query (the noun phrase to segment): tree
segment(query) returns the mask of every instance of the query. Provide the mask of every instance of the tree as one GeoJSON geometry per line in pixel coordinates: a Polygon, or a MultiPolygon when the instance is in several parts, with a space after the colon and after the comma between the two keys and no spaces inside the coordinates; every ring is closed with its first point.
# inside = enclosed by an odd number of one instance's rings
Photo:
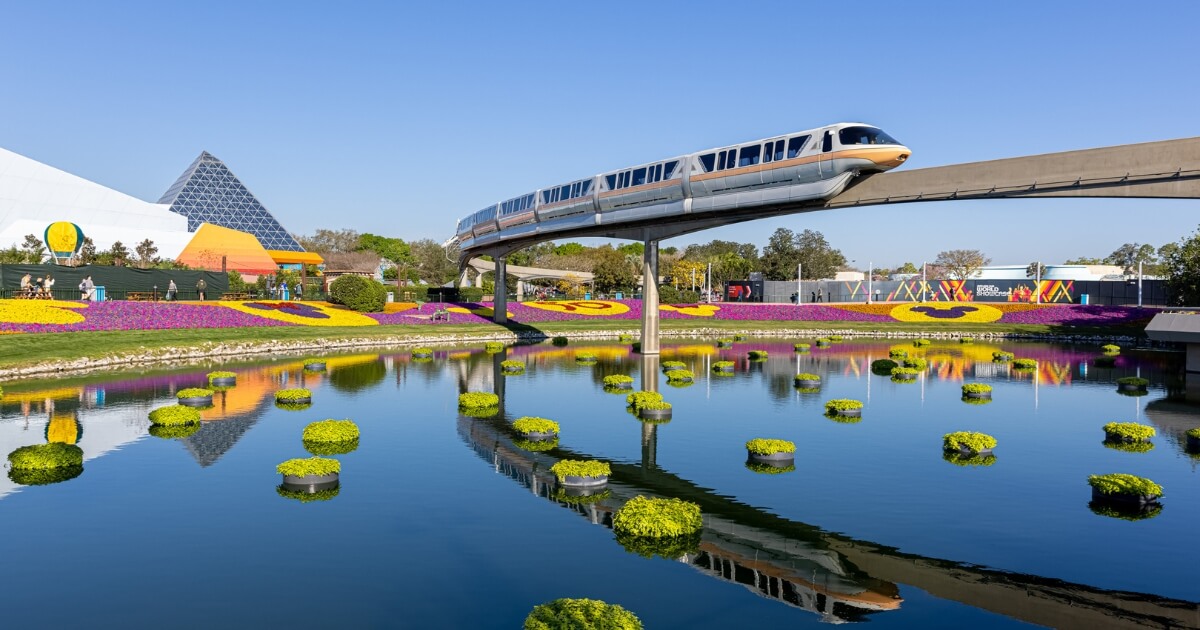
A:
{"type": "Polygon", "coordinates": [[[306,250],[316,252],[323,255],[329,253],[340,252],[344,253],[358,250],[360,237],[356,230],[345,229],[339,230],[317,229],[312,237],[301,236],[297,239],[306,250]]]}
{"type": "Polygon", "coordinates": [[[582,244],[575,242],[569,242],[556,246],[554,249],[554,254],[558,256],[569,256],[583,253],[586,249],[582,244]]]}
{"type": "MultiPolygon", "coordinates": [[[[806,229],[796,237],[796,248],[804,277],[817,279],[828,278],[833,278],[838,270],[842,269],[847,263],[843,254],[830,246],[821,232],[806,229]]],[[[790,275],[779,280],[790,279],[790,275]]]]}
{"type": "Polygon", "coordinates": [[[637,278],[625,255],[607,245],[598,249],[599,260],[593,268],[593,278],[595,290],[599,292],[608,292],[631,288],[636,285],[637,278]]]}
{"type": "Polygon", "coordinates": [[[668,269],[667,275],[670,279],[676,288],[682,287],[690,289],[698,288],[702,285],[707,266],[704,262],[685,260],[677,260],[668,269]]]}
{"type": "Polygon", "coordinates": [[[1069,259],[1062,264],[1066,265],[1100,265],[1105,264],[1105,259],[1085,257],[1079,257],[1081,258],[1069,259]]]}
{"type": "Polygon", "coordinates": [[[33,264],[38,264],[42,262],[45,252],[45,248],[41,240],[37,238],[34,234],[29,234],[24,237],[24,241],[21,248],[25,253],[26,262],[33,264]]]}
{"type": "MultiPolygon", "coordinates": [[[[616,248],[617,251],[627,256],[635,256],[639,258],[643,258],[645,249],[644,243],[640,242],[634,242],[632,243],[622,244],[616,248]]],[[[660,254],[662,253],[660,249],[660,254]]]]}
{"type": "Polygon", "coordinates": [[[395,280],[399,278],[409,280],[409,271],[415,264],[410,246],[401,239],[380,236],[364,232],[359,238],[357,249],[361,251],[368,251],[373,252],[383,259],[394,265],[394,269],[384,269],[384,279],[395,280]]]}
{"type": "Polygon", "coordinates": [[[753,244],[719,240],[713,240],[706,244],[692,244],[687,246],[684,251],[683,258],[689,260],[694,260],[704,262],[709,262],[731,252],[744,259],[753,265],[757,265],[759,257],[757,247],[753,244]]]}
{"type": "Polygon", "coordinates": [[[96,247],[94,241],[89,237],[85,237],[79,252],[78,256],[80,263],[85,265],[92,264],[95,262],[97,255],[96,247]]]}
{"type": "Polygon", "coordinates": [[[1046,266],[1036,261],[1030,263],[1027,267],[1025,273],[1027,278],[1044,278],[1046,274],[1046,266]]]}
{"type": "Polygon", "coordinates": [[[984,267],[991,263],[991,259],[978,250],[957,249],[939,252],[934,264],[942,268],[951,279],[965,280],[975,275],[984,267]]]}
{"type": "Polygon", "coordinates": [[[1139,264],[1153,264],[1157,262],[1156,252],[1154,247],[1148,244],[1130,243],[1125,243],[1103,260],[1105,263],[1122,267],[1126,275],[1132,275],[1137,273],[1139,264]]]}
{"type": "Polygon", "coordinates": [[[142,269],[149,268],[155,261],[155,254],[159,251],[151,239],[147,238],[137,245],[135,249],[138,256],[138,267],[142,269]]]}
{"type": "Polygon", "coordinates": [[[457,263],[449,259],[445,250],[440,244],[430,239],[423,239],[409,243],[415,264],[415,271],[420,280],[431,285],[440,286],[454,279],[457,272],[457,263]]]}
{"type": "Polygon", "coordinates": [[[130,252],[123,244],[121,241],[115,241],[108,253],[111,257],[111,263],[116,266],[124,266],[129,258],[130,252]]]}
{"type": "Polygon", "coordinates": [[[1169,249],[1163,262],[1167,278],[1167,289],[1179,305],[1190,306],[1200,305],[1200,228],[1195,233],[1179,242],[1176,247],[1169,249]]]}
{"type": "Polygon", "coordinates": [[[26,253],[18,248],[15,244],[10,247],[11,248],[0,250],[0,264],[22,264],[26,262],[26,253]]]}
{"type": "Polygon", "coordinates": [[[761,266],[768,280],[786,280],[791,278],[790,273],[795,270],[799,259],[795,244],[796,236],[791,230],[784,228],[778,228],[770,237],[768,243],[763,249],[763,254],[761,258],[761,266]]]}
{"type": "Polygon", "coordinates": [[[906,262],[895,270],[890,273],[895,274],[916,274],[921,271],[916,267],[914,263],[910,262],[906,262]]]}

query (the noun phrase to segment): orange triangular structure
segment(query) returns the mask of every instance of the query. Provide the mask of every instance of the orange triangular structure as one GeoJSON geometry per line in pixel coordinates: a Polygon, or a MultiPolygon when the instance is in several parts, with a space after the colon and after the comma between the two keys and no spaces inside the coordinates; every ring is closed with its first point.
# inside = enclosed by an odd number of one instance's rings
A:
{"type": "Polygon", "coordinates": [[[221,270],[223,257],[226,269],[254,275],[271,274],[277,271],[276,263],[254,235],[236,230],[207,223],[202,223],[191,240],[176,260],[193,268],[213,270],[221,270]]]}

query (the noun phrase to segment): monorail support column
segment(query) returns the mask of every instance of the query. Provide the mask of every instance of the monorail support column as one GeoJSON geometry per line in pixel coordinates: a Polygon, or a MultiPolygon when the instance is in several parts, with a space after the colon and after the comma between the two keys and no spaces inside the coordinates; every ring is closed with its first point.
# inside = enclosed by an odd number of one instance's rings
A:
{"type": "Polygon", "coordinates": [[[643,292],[641,340],[641,354],[658,355],[660,351],[659,328],[659,299],[657,282],[659,275],[658,241],[646,239],[644,251],[643,280],[643,292]]]}
{"type": "Polygon", "coordinates": [[[507,304],[506,300],[507,296],[506,283],[506,259],[498,256],[495,260],[495,271],[493,299],[494,316],[493,321],[498,324],[503,324],[507,323],[507,304]]]}

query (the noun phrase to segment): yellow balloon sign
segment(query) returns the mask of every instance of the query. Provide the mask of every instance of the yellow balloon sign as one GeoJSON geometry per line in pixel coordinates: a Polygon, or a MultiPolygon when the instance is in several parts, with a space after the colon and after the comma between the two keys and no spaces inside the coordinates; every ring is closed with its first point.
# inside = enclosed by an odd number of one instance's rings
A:
{"type": "Polygon", "coordinates": [[[57,258],[69,258],[79,251],[83,244],[84,236],[81,229],[74,223],[61,221],[50,224],[45,231],[45,242],[47,247],[57,258]]]}

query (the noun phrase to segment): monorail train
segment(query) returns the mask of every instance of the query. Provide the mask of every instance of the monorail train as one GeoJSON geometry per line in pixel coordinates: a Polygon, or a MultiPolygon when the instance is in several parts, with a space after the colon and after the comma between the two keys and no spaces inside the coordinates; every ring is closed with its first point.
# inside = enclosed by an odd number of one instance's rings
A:
{"type": "Polygon", "coordinates": [[[528,193],[487,207],[459,220],[455,238],[465,251],[506,240],[569,230],[685,214],[727,211],[833,198],[859,173],[885,171],[903,164],[912,152],[878,128],[860,123],[840,123],[829,126],[685,155],[609,172],[528,193]]]}

